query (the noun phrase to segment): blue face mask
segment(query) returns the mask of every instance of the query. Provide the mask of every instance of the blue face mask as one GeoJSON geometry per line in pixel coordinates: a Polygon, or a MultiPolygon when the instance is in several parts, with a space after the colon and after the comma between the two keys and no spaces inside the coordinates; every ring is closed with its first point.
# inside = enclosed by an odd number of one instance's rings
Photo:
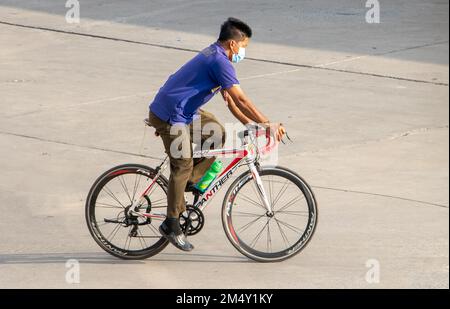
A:
{"type": "Polygon", "coordinates": [[[233,54],[232,57],[232,61],[233,63],[237,63],[241,61],[245,58],[245,48],[241,47],[239,47],[239,50],[237,54],[233,54]]]}

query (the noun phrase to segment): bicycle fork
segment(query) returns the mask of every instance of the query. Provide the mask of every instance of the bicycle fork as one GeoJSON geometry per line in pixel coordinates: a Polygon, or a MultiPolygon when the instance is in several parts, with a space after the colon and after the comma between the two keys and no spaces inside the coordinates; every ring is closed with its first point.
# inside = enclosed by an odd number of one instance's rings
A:
{"type": "Polygon", "coordinates": [[[251,173],[253,177],[254,183],[256,187],[259,194],[259,196],[263,204],[267,210],[267,215],[269,216],[273,216],[273,211],[272,206],[269,201],[260,176],[256,165],[253,161],[249,163],[249,168],[251,173]]]}

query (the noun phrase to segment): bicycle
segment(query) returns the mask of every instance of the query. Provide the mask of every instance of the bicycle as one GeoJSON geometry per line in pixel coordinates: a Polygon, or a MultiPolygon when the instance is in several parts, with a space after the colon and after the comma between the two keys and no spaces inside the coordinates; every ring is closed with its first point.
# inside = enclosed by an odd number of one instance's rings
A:
{"type": "MultiPolygon", "coordinates": [[[[238,251],[249,258],[259,262],[272,262],[285,260],[300,252],[307,244],[313,235],[317,224],[318,211],[316,199],[310,186],[294,171],[280,166],[270,167],[262,167],[259,162],[261,155],[271,152],[276,144],[264,128],[254,126],[238,133],[242,147],[236,148],[193,151],[193,157],[220,157],[231,155],[235,158],[210,185],[204,193],[194,192],[194,201],[190,205],[186,199],[186,211],[180,215],[180,225],[185,235],[194,235],[201,231],[205,222],[203,211],[215,195],[240,166],[247,166],[248,170],[237,177],[226,192],[222,205],[222,224],[227,238],[238,251]],[[257,139],[263,135],[268,141],[261,148],[257,143],[257,139]],[[272,231],[277,231],[277,235],[271,235],[272,231]]],[[[86,200],[86,220],[90,233],[100,247],[113,256],[124,259],[144,259],[156,255],[170,243],[161,236],[155,223],[160,224],[166,217],[168,180],[163,174],[168,165],[169,160],[167,155],[160,165],[154,168],[139,164],[125,164],[114,167],[105,172],[94,182],[86,200]]]]}

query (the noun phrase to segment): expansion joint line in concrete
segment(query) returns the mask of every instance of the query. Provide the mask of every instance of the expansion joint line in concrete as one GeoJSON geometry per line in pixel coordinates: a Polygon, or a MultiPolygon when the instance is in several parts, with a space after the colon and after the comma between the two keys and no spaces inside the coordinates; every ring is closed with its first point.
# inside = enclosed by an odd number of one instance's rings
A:
{"type": "MultiPolygon", "coordinates": [[[[349,70],[326,67],[322,65],[311,65],[303,64],[256,58],[248,57],[247,59],[252,61],[282,65],[300,68],[323,70],[349,74],[353,74],[381,78],[397,80],[409,82],[422,83],[440,86],[448,86],[448,83],[423,80],[400,77],[380,74],[349,70]]],[[[91,34],[65,30],[36,26],[27,25],[2,21],[0,21],[0,24],[24,28],[60,33],[85,37],[115,41],[149,46],[196,53],[200,51],[200,50],[179,47],[175,46],[145,42],[107,36],[91,34]]],[[[422,47],[445,43],[446,42],[435,42],[437,43],[426,44],[422,47]]],[[[382,55],[397,52],[400,50],[396,50],[379,54],[382,55]]],[[[414,49],[419,47],[415,46],[413,47],[404,48],[404,50],[414,49]]],[[[377,57],[377,54],[372,55],[377,57]]]]}

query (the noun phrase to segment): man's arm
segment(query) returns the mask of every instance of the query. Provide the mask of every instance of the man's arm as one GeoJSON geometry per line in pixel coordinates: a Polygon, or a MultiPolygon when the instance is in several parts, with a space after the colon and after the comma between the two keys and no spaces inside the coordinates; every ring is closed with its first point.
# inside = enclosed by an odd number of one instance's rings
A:
{"type": "Polygon", "coordinates": [[[235,106],[247,117],[252,121],[259,123],[269,123],[268,118],[261,113],[252,102],[244,93],[239,85],[236,85],[224,91],[232,98],[226,102],[233,101],[235,106]]]}
{"type": "Polygon", "coordinates": [[[226,91],[222,90],[221,89],[221,93],[223,98],[226,103],[227,101],[227,106],[232,114],[244,125],[248,124],[252,122],[252,120],[241,112],[241,110],[237,107],[235,103],[231,97],[226,91]]]}
{"type": "Polygon", "coordinates": [[[267,117],[265,117],[247,97],[239,86],[237,85],[225,90],[221,90],[222,97],[227,103],[228,107],[234,116],[245,125],[253,121],[257,123],[263,124],[270,128],[275,134],[277,140],[280,141],[285,133],[285,129],[281,125],[280,123],[270,123],[267,117]]]}

